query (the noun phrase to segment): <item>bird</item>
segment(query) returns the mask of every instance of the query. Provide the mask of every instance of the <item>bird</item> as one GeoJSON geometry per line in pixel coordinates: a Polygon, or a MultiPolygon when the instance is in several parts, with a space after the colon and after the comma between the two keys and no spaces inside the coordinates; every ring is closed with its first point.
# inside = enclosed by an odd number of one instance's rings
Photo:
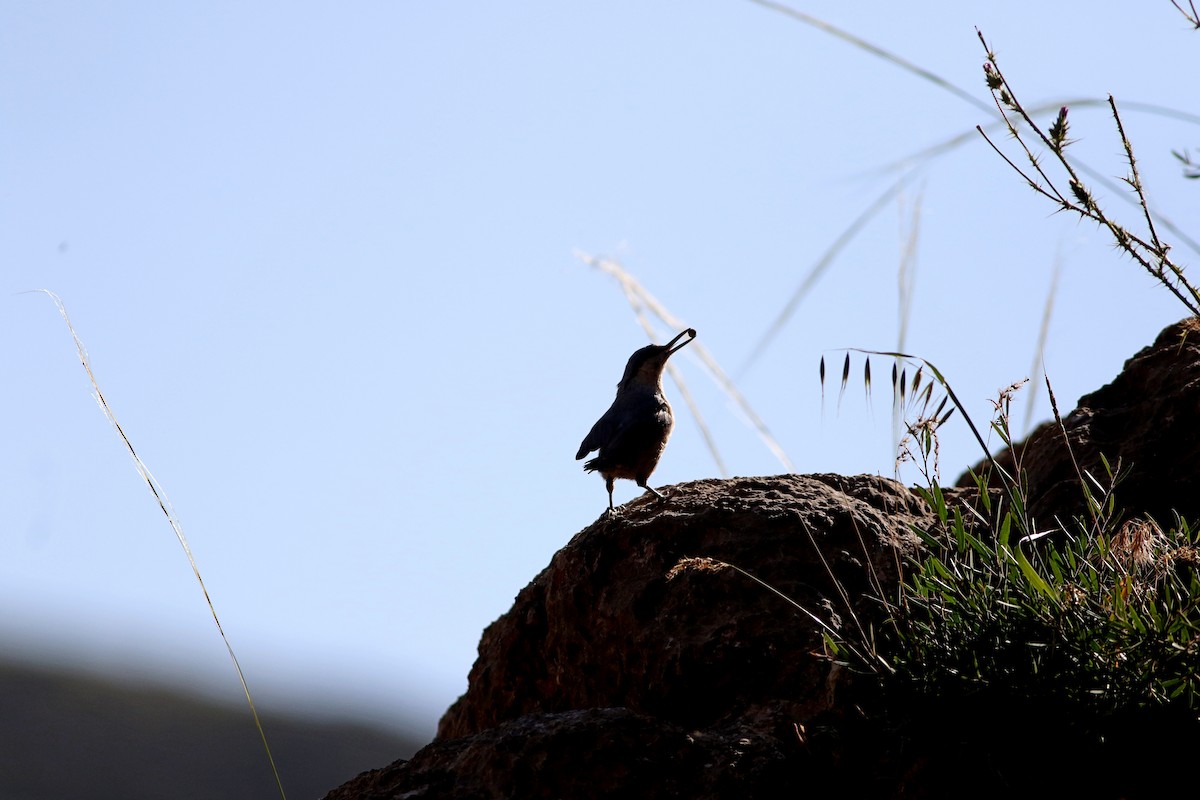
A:
{"type": "Polygon", "coordinates": [[[612,404],[594,425],[582,442],[576,456],[576,461],[598,449],[598,455],[584,463],[586,472],[598,472],[605,478],[609,501],[608,513],[613,513],[613,487],[616,478],[630,479],[662,500],[666,497],[647,484],[665,448],[674,424],[672,409],[663,392],[662,374],[669,357],[696,338],[696,331],[688,327],[664,345],[651,344],[636,350],[629,358],[612,404]],[[687,340],[675,345],[686,336],[687,340]]]}

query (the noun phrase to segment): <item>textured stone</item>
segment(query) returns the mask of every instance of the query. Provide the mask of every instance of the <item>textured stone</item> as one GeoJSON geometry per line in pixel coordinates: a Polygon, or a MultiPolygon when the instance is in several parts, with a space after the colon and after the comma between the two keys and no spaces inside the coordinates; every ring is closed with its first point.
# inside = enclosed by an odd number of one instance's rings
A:
{"type": "MultiPolygon", "coordinates": [[[[1026,483],[1030,511],[1041,527],[1049,526],[1056,516],[1065,520],[1085,512],[1079,473],[1089,474],[1107,487],[1108,481],[1101,457],[1129,473],[1116,489],[1117,502],[1127,513],[1150,516],[1166,527],[1173,524],[1173,510],[1194,521],[1200,514],[1200,493],[1196,489],[1197,468],[1200,464],[1200,438],[1197,434],[1197,422],[1200,418],[1200,319],[1189,318],[1165,328],[1151,344],[1126,361],[1122,372],[1109,384],[1079,399],[1077,407],[1063,418],[1063,427],[1052,421],[1041,425],[1024,441],[996,456],[997,462],[1011,474],[1017,465],[1026,483]],[[1064,428],[1071,444],[1064,448],[1064,428]]],[[[974,468],[976,473],[988,475],[991,485],[998,485],[985,461],[974,468]]],[[[975,485],[966,473],[957,481],[960,486],[975,485]]]]}
{"type": "Polygon", "coordinates": [[[917,546],[910,525],[929,519],[919,496],[893,481],[871,476],[785,476],[698,481],[671,487],[669,501],[640,498],[578,533],[516,598],[512,609],[485,630],[466,693],[441,719],[437,740],[408,761],[367,773],[328,795],[328,799],[547,797],[795,797],[799,788],[817,782],[817,769],[804,741],[802,724],[834,708],[849,675],[822,656],[821,627],[786,600],[725,564],[734,564],[766,582],[825,622],[846,631],[879,611],[867,598],[895,588],[899,556],[917,546]]]}

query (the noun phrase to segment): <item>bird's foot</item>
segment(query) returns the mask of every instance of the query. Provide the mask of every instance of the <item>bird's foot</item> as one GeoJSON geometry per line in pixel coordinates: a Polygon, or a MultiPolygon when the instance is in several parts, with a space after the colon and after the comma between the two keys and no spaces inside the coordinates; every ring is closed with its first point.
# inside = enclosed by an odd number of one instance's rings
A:
{"type": "Polygon", "coordinates": [[[666,500],[668,495],[661,493],[652,487],[643,484],[642,487],[643,488],[660,500],[666,500]]]}

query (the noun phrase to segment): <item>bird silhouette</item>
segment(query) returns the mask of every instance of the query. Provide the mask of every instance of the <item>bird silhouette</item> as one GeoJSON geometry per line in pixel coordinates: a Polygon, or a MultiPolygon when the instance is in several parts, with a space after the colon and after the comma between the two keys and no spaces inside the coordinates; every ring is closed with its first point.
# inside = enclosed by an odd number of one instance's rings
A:
{"type": "Polygon", "coordinates": [[[584,470],[598,472],[605,478],[609,499],[609,514],[614,510],[612,496],[615,478],[629,479],[663,500],[663,495],[647,484],[665,448],[674,424],[672,409],[663,392],[662,375],[668,358],[696,337],[696,331],[689,327],[665,345],[649,345],[635,351],[628,360],[613,403],[594,425],[582,442],[576,456],[577,460],[598,449],[598,455],[584,463],[584,470]],[[676,345],[686,335],[686,340],[676,345]]]}

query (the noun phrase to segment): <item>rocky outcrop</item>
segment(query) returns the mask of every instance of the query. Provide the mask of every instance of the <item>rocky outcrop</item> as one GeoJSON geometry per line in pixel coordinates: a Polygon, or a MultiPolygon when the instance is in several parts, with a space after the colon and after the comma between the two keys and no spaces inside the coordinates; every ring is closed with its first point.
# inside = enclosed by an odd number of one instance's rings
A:
{"type": "MultiPolygon", "coordinates": [[[[1030,511],[1046,528],[1056,516],[1065,520],[1086,512],[1078,474],[1086,472],[1107,488],[1109,481],[1101,456],[1127,474],[1115,489],[1117,500],[1127,515],[1151,516],[1164,526],[1173,525],[1173,511],[1193,521],[1200,517],[1200,493],[1196,488],[1197,471],[1200,466],[1200,438],[1197,434],[1197,422],[1200,418],[1200,319],[1189,318],[1165,328],[1151,344],[1126,361],[1122,371],[1110,384],[1080,398],[1076,408],[1064,417],[1062,427],[1051,421],[1040,426],[1023,442],[997,455],[997,462],[1010,474],[1018,466],[1026,484],[1030,511]]],[[[973,468],[997,485],[985,462],[973,468]]],[[[968,473],[958,480],[960,486],[976,485],[968,473]]]]}
{"type": "Polygon", "coordinates": [[[668,502],[640,498],[578,533],[517,597],[512,609],[485,630],[466,694],[442,717],[437,740],[413,759],[365,775],[328,795],[333,798],[450,797],[778,797],[812,779],[804,724],[835,708],[850,676],[824,656],[821,629],[808,613],[841,630],[864,636],[879,607],[868,599],[895,586],[899,559],[917,545],[911,526],[930,521],[918,495],[891,480],[866,476],[786,476],[699,481],[671,487],[668,502]],[[798,603],[804,611],[726,564],[738,566],[798,603]]]}
{"type": "Polygon", "coordinates": [[[439,726],[439,739],[470,735],[523,715],[585,708],[624,707],[692,728],[730,724],[757,707],[767,706],[787,720],[805,719],[833,704],[828,661],[807,655],[821,646],[815,626],[783,599],[723,564],[740,566],[826,620],[834,615],[849,626],[873,584],[895,582],[898,546],[911,547],[915,538],[909,527],[923,514],[918,498],[903,486],[876,477],[790,476],[699,481],[674,487],[668,504],[645,498],[623,507],[619,516],[605,517],[578,534],[518,596],[511,610],[485,630],[466,694],[446,713],[439,726]],[[680,560],[690,557],[711,560],[673,571],[680,560]]]}
{"type": "MultiPolygon", "coordinates": [[[[1195,718],[1114,719],[1099,739],[1051,724],[1039,708],[1010,702],[1001,691],[964,702],[924,698],[892,728],[868,710],[874,676],[852,673],[829,658],[823,640],[826,625],[867,650],[884,622],[881,597],[895,597],[900,562],[918,546],[914,530],[932,525],[931,513],[915,492],[890,480],[870,476],[788,475],[689,482],[670,488],[669,500],[637,499],[578,533],[484,633],[466,693],[443,715],[437,740],[408,760],[368,772],[328,794],[327,800],[382,800],[386,798],[788,798],[829,794],[853,797],[1156,797],[1168,791],[1172,772],[1143,766],[1186,762],[1200,742],[1195,718]]],[[[1058,425],[1047,426],[997,460],[1010,468],[1019,462],[1033,512],[1044,519],[1080,510],[1078,468],[1101,476],[1101,455],[1132,470],[1117,492],[1123,505],[1168,523],[1173,508],[1194,518],[1200,498],[1193,490],[1200,440],[1190,430],[1200,403],[1200,324],[1191,319],[1168,328],[1109,385],[1089,395],[1064,419],[1070,450],[1058,425]]],[[[972,501],[971,488],[947,490],[955,504],[972,501]]]]}
{"type": "Polygon", "coordinates": [[[401,761],[364,775],[329,794],[325,800],[360,800],[364,798],[645,798],[763,798],[776,796],[771,787],[795,786],[795,772],[786,754],[772,738],[740,736],[722,732],[702,733],[624,708],[595,708],[582,710],[528,715],[467,737],[433,742],[408,762],[401,761]]]}

